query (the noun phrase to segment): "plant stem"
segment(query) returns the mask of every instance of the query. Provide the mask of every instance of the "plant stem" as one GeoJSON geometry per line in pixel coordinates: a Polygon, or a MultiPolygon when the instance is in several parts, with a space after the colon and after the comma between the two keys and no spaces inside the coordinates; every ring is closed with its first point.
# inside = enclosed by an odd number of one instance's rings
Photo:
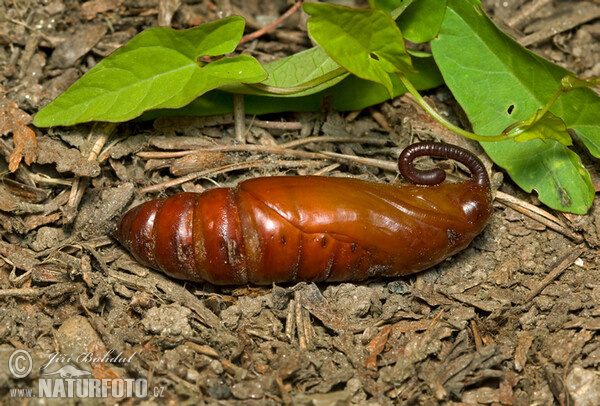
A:
{"type": "Polygon", "coordinates": [[[407,89],[413,96],[421,107],[425,110],[437,121],[445,127],[454,132],[466,138],[481,142],[492,142],[503,141],[512,138],[512,137],[502,134],[494,136],[484,136],[473,133],[463,129],[449,122],[443,117],[431,106],[423,98],[404,74],[398,73],[399,78],[407,89]]]}
{"type": "Polygon", "coordinates": [[[342,75],[348,75],[348,71],[344,67],[339,67],[323,75],[306,82],[305,82],[298,86],[284,88],[266,85],[259,83],[245,84],[245,86],[268,93],[280,95],[291,95],[313,88],[330,80],[332,80],[342,75]]]}
{"type": "Polygon", "coordinates": [[[542,118],[548,111],[554,103],[561,95],[567,91],[564,87],[560,87],[557,91],[552,97],[538,112],[538,120],[542,118]]]}

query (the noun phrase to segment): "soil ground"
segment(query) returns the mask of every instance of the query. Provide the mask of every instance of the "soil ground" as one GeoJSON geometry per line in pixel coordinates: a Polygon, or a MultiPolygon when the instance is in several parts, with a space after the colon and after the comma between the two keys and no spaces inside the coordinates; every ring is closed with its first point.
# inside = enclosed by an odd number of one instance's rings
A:
{"type": "MultiPolygon", "coordinates": [[[[0,404],[24,404],[11,396],[10,388],[37,388],[40,366],[48,362],[52,353],[105,355],[122,359],[71,363],[99,378],[147,378],[151,388],[163,387],[162,397],[145,401],[160,404],[293,404],[297,405],[394,404],[600,405],[600,281],[600,203],[598,199],[585,217],[549,212],[534,196],[522,192],[496,167],[491,167],[493,183],[499,192],[490,224],[469,248],[434,268],[410,277],[361,283],[301,284],[266,287],[222,287],[178,282],[137,264],[110,235],[117,221],[127,208],[156,196],[233,185],[246,178],[284,174],[320,174],[357,177],[377,181],[395,181],[396,173],[344,161],[293,158],[268,152],[269,147],[310,136],[356,137],[364,142],[311,142],[289,149],[336,152],[393,162],[401,148],[416,140],[439,140],[464,146],[485,158],[477,146],[446,132],[426,117],[409,97],[404,96],[360,112],[293,113],[254,118],[245,143],[264,146],[267,152],[241,151],[206,154],[184,158],[146,158],[139,152],[184,150],[235,144],[233,117],[169,119],[119,125],[115,136],[103,125],[85,124],[67,128],[35,129],[38,145],[37,162],[9,173],[8,162],[15,145],[10,137],[0,138],[0,236],[0,365],[7,365],[15,348],[31,352],[35,372],[18,380],[4,367],[0,368],[0,404]],[[222,166],[260,160],[260,167],[198,177],[171,188],[159,187],[157,193],[141,194],[140,189],[222,166]],[[555,217],[544,224],[526,214],[527,203],[555,217]]],[[[249,33],[278,18],[291,4],[285,1],[135,0],[95,0],[82,3],[66,0],[3,1],[0,7],[0,103],[33,115],[95,64],[144,29],[163,24],[185,29],[232,13],[246,17],[249,33]]],[[[600,5],[597,1],[487,0],[483,5],[499,26],[534,51],[582,76],[600,75],[600,5]]],[[[303,18],[298,11],[272,32],[246,44],[245,52],[266,63],[312,46],[303,29],[303,18]]],[[[461,122],[461,115],[446,88],[426,92],[436,107],[461,122]]],[[[598,185],[598,162],[580,149],[581,155],[598,185]]],[[[115,404],[116,398],[84,402],[115,404]]],[[[449,173],[457,169],[444,162],[449,173]]]]}

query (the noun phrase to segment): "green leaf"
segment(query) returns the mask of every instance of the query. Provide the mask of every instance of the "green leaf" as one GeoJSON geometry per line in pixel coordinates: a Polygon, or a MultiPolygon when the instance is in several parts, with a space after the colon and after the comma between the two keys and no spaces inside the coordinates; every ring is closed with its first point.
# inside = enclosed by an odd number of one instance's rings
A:
{"type": "Polygon", "coordinates": [[[390,14],[393,19],[397,19],[399,15],[401,15],[408,6],[412,4],[414,0],[370,0],[369,3],[371,8],[372,8],[384,11],[390,14]]]}
{"type": "Polygon", "coordinates": [[[513,139],[517,142],[522,142],[537,139],[544,141],[552,139],[566,146],[572,145],[572,140],[564,121],[550,112],[543,113],[543,109],[539,109],[527,120],[519,122],[512,126],[509,131],[505,131],[507,135],[516,135],[513,139]]]}
{"type": "Polygon", "coordinates": [[[165,27],[152,28],[139,34],[88,72],[55,100],[40,111],[34,119],[34,124],[41,127],[74,124],[89,121],[102,121],[119,122],[135,118],[147,110],[159,108],[176,108],[187,104],[207,91],[229,83],[258,82],[267,78],[264,69],[254,58],[244,55],[222,59],[206,64],[197,61],[202,57],[222,55],[233,51],[243,35],[244,21],[241,17],[234,16],[202,25],[194,29],[178,31],[165,27]]]}
{"type": "Polygon", "coordinates": [[[400,5],[394,9],[389,12],[391,17],[395,20],[412,4],[414,0],[406,0],[404,1],[400,0],[400,5]]]}
{"type": "Polygon", "coordinates": [[[358,77],[378,83],[384,86],[391,98],[393,94],[393,86],[389,73],[400,72],[409,72],[413,70],[411,59],[406,51],[401,33],[394,21],[387,13],[377,10],[364,10],[326,4],[304,3],[304,10],[312,16],[307,22],[307,28],[310,35],[325,51],[333,60],[358,77]]]}
{"type": "Polygon", "coordinates": [[[405,8],[409,6],[414,0],[369,0],[369,4],[370,8],[380,10],[385,12],[390,13],[399,8],[405,8]]]}
{"type": "MultiPolygon", "coordinates": [[[[563,211],[570,211],[574,213],[584,214],[591,204],[594,194],[590,195],[591,182],[589,178],[589,174],[581,164],[580,158],[572,151],[559,143],[552,140],[545,143],[539,140],[534,140],[522,143],[516,143],[511,140],[493,144],[498,145],[506,144],[511,145],[511,154],[497,154],[501,160],[502,164],[518,174],[519,181],[539,191],[542,198],[541,190],[547,192],[544,197],[548,196],[552,199],[543,203],[563,211]]],[[[482,143],[484,146],[492,144],[482,143]]]]}
{"type": "Polygon", "coordinates": [[[399,16],[396,21],[405,38],[415,43],[420,43],[427,42],[433,39],[438,33],[445,15],[447,4],[447,0],[414,0],[399,16]]]}
{"type": "MultiPolygon", "coordinates": [[[[497,135],[516,121],[525,120],[548,101],[559,88],[562,78],[569,72],[528,51],[506,35],[487,17],[476,0],[448,0],[448,8],[438,38],[432,41],[433,55],[450,89],[467,114],[476,133],[484,135],[497,135]]],[[[594,192],[590,177],[578,157],[564,146],[554,141],[543,142],[536,140],[524,143],[508,141],[496,143],[481,143],[493,161],[505,169],[514,181],[525,191],[537,190],[540,200],[552,208],[575,213],[585,213],[592,203],[594,192]]],[[[600,156],[600,98],[590,89],[577,89],[561,96],[551,108],[552,113],[562,119],[569,128],[574,129],[579,137],[594,155],[600,156]]]]}
{"type": "Polygon", "coordinates": [[[436,36],[441,26],[446,11],[447,0],[370,0],[371,8],[375,8],[389,13],[396,22],[405,38],[415,43],[428,42],[436,36]]]}
{"type": "MultiPolygon", "coordinates": [[[[372,105],[377,104],[389,99],[387,91],[378,84],[350,75],[335,86],[325,89],[317,93],[301,97],[282,97],[278,95],[268,97],[256,95],[248,95],[244,97],[246,114],[266,114],[287,111],[321,111],[324,103],[339,111],[359,110],[372,105]]],[[[200,97],[190,104],[180,109],[174,110],[170,109],[155,110],[145,113],[139,120],[147,120],[166,115],[175,116],[204,116],[231,113],[233,109],[233,95],[219,90],[215,90],[200,97]]],[[[410,73],[406,75],[415,87],[420,90],[433,88],[443,84],[443,79],[432,57],[414,58],[416,73],[410,73]]],[[[392,79],[394,97],[404,94],[406,89],[395,75],[392,79]]]]}
{"type": "Polygon", "coordinates": [[[571,75],[567,75],[561,80],[561,84],[564,89],[568,91],[578,88],[587,87],[593,87],[600,86],[600,77],[584,78],[579,78],[571,75]]]}
{"type": "MultiPolygon", "coordinates": [[[[340,111],[344,111],[359,110],[382,102],[389,99],[389,95],[385,89],[379,85],[373,82],[360,79],[354,76],[350,76],[338,85],[332,88],[332,103],[334,108],[340,111]]],[[[414,67],[417,73],[409,73],[405,75],[418,90],[430,89],[439,86],[443,84],[443,80],[435,63],[432,57],[424,58],[413,58],[414,63],[414,67]]],[[[393,87],[393,97],[405,94],[407,90],[396,75],[392,75],[391,80],[393,87]]]]}
{"type": "Polygon", "coordinates": [[[264,68],[268,75],[266,80],[257,84],[238,84],[225,86],[221,89],[234,93],[249,94],[266,96],[297,97],[310,95],[337,84],[346,77],[349,73],[324,52],[321,47],[314,47],[309,49],[266,64],[264,68]]]}

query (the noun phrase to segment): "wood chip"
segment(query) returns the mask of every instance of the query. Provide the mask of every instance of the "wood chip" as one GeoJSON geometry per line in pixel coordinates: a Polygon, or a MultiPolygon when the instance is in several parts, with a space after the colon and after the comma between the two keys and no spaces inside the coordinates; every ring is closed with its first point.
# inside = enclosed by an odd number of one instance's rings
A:
{"type": "Polygon", "coordinates": [[[370,353],[365,363],[365,366],[370,369],[375,369],[377,356],[382,352],[388,339],[389,334],[392,330],[392,326],[386,324],[380,331],[364,348],[370,353]]]}
{"type": "Polygon", "coordinates": [[[526,364],[527,360],[527,354],[530,348],[533,341],[534,337],[532,333],[527,331],[522,334],[519,338],[517,346],[514,357],[515,366],[515,370],[522,371],[526,364]]]}
{"type": "Polygon", "coordinates": [[[584,247],[582,248],[577,248],[571,252],[565,255],[561,258],[552,266],[551,270],[545,278],[527,295],[525,299],[525,303],[529,302],[535,297],[547,286],[554,280],[560,276],[562,272],[572,265],[575,260],[585,252],[586,248],[584,247]]]}
{"type": "Polygon", "coordinates": [[[521,45],[526,46],[532,45],[548,39],[558,34],[574,28],[600,17],[600,6],[587,2],[581,2],[569,11],[569,15],[560,15],[555,19],[548,21],[544,24],[544,28],[536,32],[526,36],[518,40],[521,45]]]}
{"type": "Polygon", "coordinates": [[[345,331],[349,329],[348,324],[343,314],[339,314],[332,309],[327,300],[323,296],[318,288],[314,283],[310,283],[303,289],[299,291],[299,296],[300,304],[327,327],[337,332],[345,331]]]}

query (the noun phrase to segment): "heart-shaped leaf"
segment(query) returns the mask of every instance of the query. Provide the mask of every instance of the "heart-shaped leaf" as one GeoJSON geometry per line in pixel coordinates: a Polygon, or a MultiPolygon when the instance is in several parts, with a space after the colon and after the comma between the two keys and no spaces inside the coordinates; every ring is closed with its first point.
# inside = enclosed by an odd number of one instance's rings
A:
{"type": "MultiPolygon", "coordinates": [[[[561,79],[569,72],[527,50],[500,30],[483,11],[478,0],[448,0],[448,8],[438,37],[432,41],[433,54],[448,86],[467,114],[476,133],[490,136],[499,134],[516,122],[526,120],[549,101],[561,86],[561,79]]],[[[494,162],[504,168],[515,182],[526,191],[537,190],[540,200],[552,208],[575,213],[585,213],[593,201],[594,191],[589,174],[577,156],[565,146],[551,140],[545,143],[540,140],[518,143],[510,140],[496,143],[481,142],[483,147],[494,162]]],[[[573,129],[593,154],[600,157],[600,99],[592,90],[580,88],[564,94],[552,105],[551,112],[562,119],[568,128],[573,129]]]]}
{"type": "Polygon", "coordinates": [[[55,100],[36,114],[34,124],[41,127],[74,124],[89,121],[102,121],[117,122],[129,120],[138,116],[145,111],[158,108],[176,108],[186,105],[207,91],[226,84],[243,82],[252,83],[263,81],[268,75],[254,58],[245,55],[220,59],[210,63],[198,62],[201,57],[222,55],[233,51],[241,39],[245,23],[243,17],[233,16],[188,30],[178,31],[165,27],[152,28],[141,33],[90,70],[55,100]]]}
{"type": "Polygon", "coordinates": [[[358,77],[378,83],[384,86],[391,98],[393,94],[393,85],[389,74],[396,72],[409,72],[413,71],[411,59],[406,51],[402,35],[395,22],[388,14],[380,10],[364,9],[355,9],[327,4],[304,3],[304,10],[312,16],[307,22],[307,28],[310,35],[325,51],[333,60],[358,77]]]}

